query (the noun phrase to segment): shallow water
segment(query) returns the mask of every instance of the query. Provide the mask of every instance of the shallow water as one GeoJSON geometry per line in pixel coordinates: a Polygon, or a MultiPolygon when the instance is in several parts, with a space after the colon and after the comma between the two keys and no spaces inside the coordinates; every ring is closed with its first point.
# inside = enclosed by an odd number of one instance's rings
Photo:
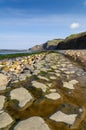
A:
{"type": "Polygon", "coordinates": [[[15,120],[14,126],[13,126],[12,125],[11,130],[13,130],[14,127],[19,121],[24,120],[31,117],[35,116],[39,116],[43,118],[48,125],[50,129],[51,130],[71,130],[72,127],[72,130],[86,130],[86,71],[84,71],[80,65],[75,62],[72,61],[60,54],[56,54],[53,53],[49,54],[48,54],[44,57],[46,58],[40,61],[43,61],[36,64],[36,69],[39,69],[40,66],[40,73],[37,74],[39,75],[33,75],[25,80],[17,83],[12,84],[11,88],[5,91],[0,95],[5,95],[7,98],[5,102],[4,108],[6,112],[8,112],[11,117],[15,120]],[[24,107],[20,108],[19,109],[18,103],[20,103],[16,100],[11,100],[10,93],[13,89],[19,88],[22,87],[29,91],[34,98],[35,99],[31,102],[28,102],[24,107]],[[66,123],[62,122],[56,122],[55,120],[51,120],[50,117],[52,115],[56,112],[57,112],[60,111],[68,115],[77,114],[77,117],[73,125],[70,125],[66,123]],[[46,98],[45,95],[52,93],[54,93],[49,90],[56,90],[56,93],[60,94],[61,98],[55,100],[46,98]],[[44,84],[46,87],[46,92],[44,92],[41,88],[43,87],[37,86],[38,87],[32,85],[32,81],[34,81],[37,83],[41,83],[40,85],[44,84]],[[72,82],[74,85],[74,89],[71,89],[72,82]],[[64,87],[64,82],[66,82],[67,87],[64,87]],[[41,76],[43,78],[41,78],[37,76],[41,76]],[[77,81],[78,81],[78,83],[74,83],[77,81]]]}

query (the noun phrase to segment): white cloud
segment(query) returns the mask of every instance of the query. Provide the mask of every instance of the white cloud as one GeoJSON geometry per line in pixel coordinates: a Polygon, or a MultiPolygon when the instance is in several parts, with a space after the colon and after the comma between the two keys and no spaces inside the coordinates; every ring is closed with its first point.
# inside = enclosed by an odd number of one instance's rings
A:
{"type": "Polygon", "coordinates": [[[71,29],[75,29],[80,27],[80,24],[76,22],[73,22],[70,26],[71,29]]]}

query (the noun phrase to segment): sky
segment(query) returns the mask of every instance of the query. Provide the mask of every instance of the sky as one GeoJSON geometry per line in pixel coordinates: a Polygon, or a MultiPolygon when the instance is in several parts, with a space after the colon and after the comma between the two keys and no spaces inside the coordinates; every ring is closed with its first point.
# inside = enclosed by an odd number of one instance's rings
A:
{"type": "Polygon", "coordinates": [[[86,0],[0,0],[0,49],[27,49],[35,45],[37,45],[53,39],[64,38],[68,36],[69,35],[86,31],[86,0]]]}

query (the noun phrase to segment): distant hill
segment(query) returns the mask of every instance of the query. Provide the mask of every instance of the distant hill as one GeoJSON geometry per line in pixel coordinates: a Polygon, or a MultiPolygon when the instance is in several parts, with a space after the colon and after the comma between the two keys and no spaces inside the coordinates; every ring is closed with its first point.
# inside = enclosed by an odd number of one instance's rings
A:
{"type": "Polygon", "coordinates": [[[34,51],[49,50],[55,50],[70,49],[86,49],[86,32],[82,32],[84,33],[74,34],[73,34],[64,39],[53,39],[55,40],[47,41],[46,43],[39,45],[37,45],[29,49],[30,50],[34,51]]]}
{"type": "Polygon", "coordinates": [[[32,51],[37,51],[48,50],[52,50],[56,49],[58,44],[60,44],[58,43],[64,40],[62,39],[56,39],[48,41],[46,43],[39,45],[34,46],[31,48],[28,49],[32,51]]]}

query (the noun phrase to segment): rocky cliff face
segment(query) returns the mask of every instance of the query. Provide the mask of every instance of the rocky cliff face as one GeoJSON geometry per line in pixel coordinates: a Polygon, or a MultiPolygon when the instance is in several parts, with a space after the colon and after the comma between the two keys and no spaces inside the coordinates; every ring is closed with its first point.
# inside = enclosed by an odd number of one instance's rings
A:
{"type": "Polygon", "coordinates": [[[64,40],[62,39],[53,39],[55,40],[47,41],[46,43],[39,45],[37,45],[29,49],[29,50],[33,51],[37,51],[48,50],[55,50],[56,49],[58,44],[60,44],[58,43],[64,40]]]}
{"type": "Polygon", "coordinates": [[[30,50],[35,51],[50,50],[61,50],[65,49],[63,50],[68,49],[86,49],[86,32],[82,32],[84,33],[75,34],[71,35],[68,37],[64,39],[56,39],[49,41],[46,42],[46,43],[39,45],[33,46],[35,47],[30,48],[30,50]]]}
{"type": "Polygon", "coordinates": [[[43,44],[39,45],[38,45],[31,47],[33,48],[29,48],[30,51],[42,51],[43,49],[43,44]]]}
{"type": "Polygon", "coordinates": [[[53,39],[55,40],[48,41],[44,44],[43,45],[43,49],[46,50],[55,50],[57,47],[59,43],[63,41],[63,39],[53,39]]]}
{"type": "Polygon", "coordinates": [[[58,44],[56,49],[86,49],[86,32],[82,33],[73,35],[71,35],[61,42],[58,43],[60,44],[58,44]]]}

